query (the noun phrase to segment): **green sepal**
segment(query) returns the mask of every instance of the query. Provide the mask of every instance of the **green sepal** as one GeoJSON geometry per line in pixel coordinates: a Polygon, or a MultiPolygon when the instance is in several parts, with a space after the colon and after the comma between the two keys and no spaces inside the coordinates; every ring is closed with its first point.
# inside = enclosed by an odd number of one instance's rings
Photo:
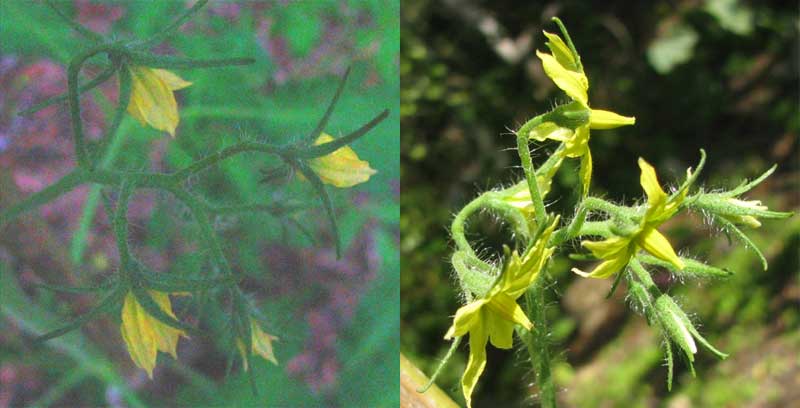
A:
{"type": "Polygon", "coordinates": [[[762,182],[772,174],[777,168],[777,164],[774,165],[757,178],[753,180],[748,182],[747,180],[743,181],[740,185],[733,189],[727,192],[722,193],[720,194],[724,196],[730,198],[740,195],[752,189],[762,182]]]}
{"type": "Polygon", "coordinates": [[[311,159],[325,156],[354,141],[363,136],[375,127],[381,122],[388,117],[389,111],[388,109],[384,109],[381,113],[355,131],[347,135],[327,143],[322,144],[309,147],[296,153],[296,156],[303,159],[311,159]]]}
{"type": "Polygon", "coordinates": [[[310,181],[321,200],[330,223],[334,237],[337,259],[340,259],[342,251],[341,244],[341,239],[331,199],[323,183],[317,174],[304,163],[297,161],[293,161],[292,164],[310,181]]]}
{"type": "Polygon", "coordinates": [[[126,288],[122,285],[111,290],[106,297],[102,300],[93,308],[63,326],[59,328],[39,336],[33,340],[35,347],[48,340],[58,337],[78,328],[84,324],[97,317],[102,313],[109,312],[120,304],[126,292],[126,288]]]}
{"type": "Polygon", "coordinates": [[[737,205],[727,201],[728,197],[727,193],[717,194],[710,193],[706,194],[700,194],[692,203],[692,207],[710,212],[715,215],[722,216],[743,216],[747,215],[755,217],[770,219],[778,219],[787,218],[793,215],[793,212],[785,212],[764,210],[737,205]]]}
{"type": "Polygon", "coordinates": [[[690,258],[678,257],[684,263],[685,268],[681,270],[677,269],[672,263],[665,261],[648,254],[640,253],[636,258],[643,263],[663,267],[676,274],[694,277],[709,277],[722,278],[732,276],[733,272],[728,270],[715,267],[690,258]]]}
{"type": "Polygon", "coordinates": [[[255,62],[254,58],[247,57],[239,58],[203,59],[194,59],[179,57],[149,54],[141,52],[131,51],[126,55],[130,58],[130,65],[143,66],[151,68],[174,69],[208,68],[247,65],[255,62]]]}
{"type": "MultiPolygon", "coordinates": [[[[80,86],[79,87],[78,93],[81,94],[94,88],[100,85],[112,77],[118,68],[116,65],[112,65],[107,67],[91,80],[85,84],[80,86]]],[[[66,93],[65,93],[47,99],[19,112],[18,115],[23,116],[28,116],[52,105],[65,102],[69,99],[66,93]]]]}
{"type": "Polygon", "coordinates": [[[114,286],[117,282],[113,278],[101,284],[94,286],[65,286],[43,283],[39,283],[32,285],[35,287],[48,290],[69,293],[82,294],[89,293],[93,293],[106,290],[114,286]]]}
{"type": "Polygon", "coordinates": [[[494,267],[475,256],[464,251],[458,251],[454,252],[451,258],[451,263],[459,278],[462,288],[478,297],[482,297],[486,295],[495,283],[499,275],[496,271],[494,267]]]}
{"type": "Polygon", "coordinates": [[[658,322],[671,341],[678,345],[684,353],[690,362],[694,362],[694,354],[698,350],[692,350],[692,345],[694,341],[688,328],[691,324],[687,326],[684,312],[673,303],[672,298],[665,294],[661,294],[653,304],[658,322]]]}
{"type": "Polygon", "coordinates": [[[679,189],[669,197],[668,202],[671,202],[676,199],[681,195],[688,191],[691,187],[696,181],[699,175],[703,169],[705,165],[706,159],[706,153],[704,149],[700,149],[700,159],[696,168],[693,172],[691,168],[687,169],[687,175],[686,179],[679,189]]]}
{"type": "Polygon", "coordinates": [[[435,382],[441,372],[446,365],[451,359],[461,342],[463,336],[455,338],[452,342],[450,347],[444,358],[440,362],[432,375],[427,383],[416,390],[419,393],[423,393],[427,391],[435,382]]]}
{"type": "Polygon", "coordinates": [[[759,248],[734,224],[723,217],[714,215],[713,218],[714,222],[720,223],[723,227],[726,233],[732,233],[748,247],[756,253],[760,260],[763,268],[766,272],[768,268],[767,260],[759,248]]]}
{"type": "Polygon", "coordinates": [[[323,116],[315,127],[301,143],[306,146],[312,145],[324,130],[344,88],[351,71],[351,67],[348,67],[345,72],[334,95],[323,116]]]}
{"type": "Polygon", "coordinates": [[[558,17],[554,16],[550,19],[557,24],[564,38],[564,39],[570,50],[576,62],[577,68],[582,73],[583,69],[580,56],[577,51],[571,38],[565,26],[561,20],[558,17]]]}
{"type": "Polygon", "coordinates": [[[667,337],[665,340],[665,346],[667,366],[668,371],[667,376],[667,388],[670,392],[672,388],[674,369],[674,361],[672,351],[671,342],[667,337]]]}
{"type": "Polygon", "coordinates": [[[606,299],[610,299],[613,295],[620,282],[621,281],[623,276],[626,272],[624,267],[623,270],[617,273],[617,275],[615,278],[611,288],[606,296],[606,299]]]}
{"type": "Polygon", "coordinates": [[[196,331],[193,327],[181,322],[164,312],[161,308],[152,298],[147,292],[144,287],[140,286],[139,283],[134,282],[130,289],[137,301],[148,314],[162,323],[176,329],[185,331],[191,335],[197,335],[196,331]]]}

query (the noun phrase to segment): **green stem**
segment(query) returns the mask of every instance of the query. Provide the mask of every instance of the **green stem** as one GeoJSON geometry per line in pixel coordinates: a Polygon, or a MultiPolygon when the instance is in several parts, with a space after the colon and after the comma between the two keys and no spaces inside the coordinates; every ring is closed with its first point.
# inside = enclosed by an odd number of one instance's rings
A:
{"type": "Polygon", "coordinates": [[[70,191],[76,187],[88,181],[88,174],[80,169],[75,169],[55,183],[47,187],[42,190],[27,197],[18,203],[0,213],[0,228],[15,218],[28,211],[32,211],[49,202],[70,191]]]}
{"type": "Polygon", "coordinates": [[[541,406],[545,408],[556,408],[555,388],[551,371],[551,358],[548,341],[548,324],[546,318],[545,284],[546,269],[540,272],[534,284],[525,294],[527,314],[533,325],[532,330],[525,335],[521,336],[526,345],[535,373],[540,392],[539,397],[541,406]]]}
{"type": "Polygon", "coordinates": [[[70,114],[73,132],[74,146],[78,163],[81,167],[89,168],[90,164],[89,156],[85,146],[80,109],[78,77],[81,67],[85,61],[93,56],[103,52],[114,53],[120,47],[116,44],[102,44],[86,51],[78,55],[70,62],[68,70],[68,97],[70,114]]]}
{"type": "Polygon", "coordinates": [[[517,133],[517,145],[521,163],[525,173],[534,209],[534,215],[536,219],[537,225],[545,225],[546,219],[545,207],[540,193],[533,165],[530,154],[530,150],[528,144],[528,138],[527,134],[517,133]]]}
{"type": "MultiPolygon", "coordinates": [[[[111,65],[103,70],[94,78],[85,84],[80,86],[79,87],[78,93],[81,94],[94,88],[100,85],[112,77],[117,68],[115,65],[111,65]]],[[[18,113],[21,116],[26,116],[45,108],[55,104],[67,101],[68,99],[67,95],[60,95],[43,101],[33,106],[18,113]]]]}
{"type": "Polygon", "coordinates": [[[176,179],[182,181],[195,174],[229,157],[245,152],[253,151],[279,155],[283,153],[285,148],[256,142],[243,142],[221,150],[211,155],[199,160],[187,167],[172,174],[171,176],[176,179]]]}
{"type": "Polygon", "coordinates": [[[466,220],[474,213],[484,207],[487,196],[482,194],[462,208],[453,220],[451,228],[451,234],[459,250],[463,251],[475,257],[476,255],[465,235],[465,228],[466,220]]]}

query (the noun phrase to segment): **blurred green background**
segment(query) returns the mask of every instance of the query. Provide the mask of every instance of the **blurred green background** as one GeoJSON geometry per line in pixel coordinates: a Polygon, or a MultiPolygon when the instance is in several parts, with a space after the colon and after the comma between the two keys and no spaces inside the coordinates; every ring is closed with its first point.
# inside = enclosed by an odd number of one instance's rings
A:
{"type": "MultiPolygon", "coordinates": [[[[245,288],[269,325],[264,330],[281,338],[275,345],[279,367],[258,358],[250,359],[260,393],[254,397],[246,377],[237,371],[225,379],[225,362],[230,346],[217,341],[225,317],[212,315],[198,323],[207,336],[180,341],[177,362],[161,354],[153,382],[132,364],[119,334],[119,316],[105,316],[75,333],[31,350],[29,339],[84,311],[98,300],[89,295],[57,295],[32,287],[36,283],[76,284],[96,282],[116,269],[116,248],[96,190],[83,187],[6,228],[0,241],[0,377],[0,406],[397,406],[399,286],[399,0],[372,1],[242,2],[212,1],[154,52],[196,58],[255,57],[253,66],[175,71],[194,85],[176,93],[181,119],[175,139],[141,125],[128,115],[103,159],[108,167],[131,170],[171,171],[245,138],[286,144],[306,135],[321,117],[347,67],[352,66],[351,78],[325,131],[335,136],[347,135],[388,107],[391,116],[351,147],[378,172],[368,182],[351,189],[331,189],[344,244],[343,259],[337,262],[327,220],[310,185],[295,178],[284,185],[259,185],[260,170],[278,165],[276,158],[248,154],[229,159],[190,181],[194,191],[219,204],[301,201],[309,207],[296,220],[311,231],[312,243],[292,225],[263,214],[217,218],[215,225],[233,267],[247,274],[245,288]]],[[[57,180],[74,166],[68,117],[63,104],[22,119],[14,113],[66,90],[65,66],[85,45],[42,2],[2,1],[0,7],[0,209],[57,180]]],[[[155,270],[194,276],[209,266],[207,252],[196,240],[195,225],[184,209],[168,195],[143,193],[131,203],[131,241],[136,254],[155,270]]],[[[55,2],[66,14],[90,28],[113,38],[144,38],[158,31],[194,2],[170,1],[108,2],[77,0],[55,2]]],[[[117,99],[116,78],[82,98],[84,123],[89,139],[101,137],[117,99]]],[[[193,321],[189,300],[175,299],[177,316],[193,321]]],[[[92,76],[100,71],[102,60],[91,60],[84,72],[92,76]]]]}
{"type": "MultiPolygon", "coordinates": [[[[777,210],[797,212],[800,205],[798,83],[798,17],[796,4],[715,0],[702,1],[606,2],[552,1],[548,2],[412,0],[403,2],[401,46],[402,197],[401,202],[401,350],[429,375],[450,346],[442,339],[460,302],[448,261],[452,246],[447,232],[454,213],[480,192],[517,181],[521,176],[511,130],[566,98],[545,75],[533,50],[546,50],[542,31],[559,32],[549,18],[557,14],[569,29],[589,77],[591,106],[637,117],[636,126],[593,132],[591,145],[594,161],[593,194],[629,204],[642,196],[636,159],[642,156],[656,167],[663,183],[675,185],[687,167],[696,165],[702,147],[710,156],[701,183],[708,189],[732,187],[745,177],[755,177],[777,162],[778,171],[749,196],[777,210]]],[[[627,307],[623,289],[606,301],[611,281],[581,279],[568,271],[572,265],[563,254],[553,260],[549,297],[552,346],[559,362],[554,368],[560,404],[573,407],[785,407],[800,400],[800,284],[798,280],[800,248],[800,218],[765,222],[760,229],[747,231],[770,260],[769,270],[762,271],[756,256],[705,224],[703,214],[683,214],[664,228],[680,252],[737,272],[727,281],[678,282],[666,274],[656,274],[657,282],[689,311],[706,337],[731,357],[722,362],[702,350],[696,357],[697,378],[692,378],[686,365],[678,361],[672,393],[666,390],[666,369],[660,337],[627,307]]],[[[511,407],[537,405],[537,388],[524,352],[507,352],[488,347],[488,365],[473,397],[474,405],[511,407]]],[[[577,181],[577,164],[570,162],[557,175],[548,208],[569,217],[577,199],[571,188],[577,181]]],[[[488,257],[499,257],[509,232],[488,217],[472,220],[472,236],[488,257]]],[[[437,383],[457,401],[463,402],[459,381],[467,359],[467,345],[463,345],[437,383]]],[[[542,161],[555,144],[534,148],[534,160],[542,161]]]]}

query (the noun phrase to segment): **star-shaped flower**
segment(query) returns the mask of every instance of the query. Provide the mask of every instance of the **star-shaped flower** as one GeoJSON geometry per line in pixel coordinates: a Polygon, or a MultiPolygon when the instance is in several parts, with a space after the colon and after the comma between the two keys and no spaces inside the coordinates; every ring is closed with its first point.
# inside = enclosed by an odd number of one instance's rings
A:
{"type": "Polygon", "coordinates": [[[593,271],[588,273],[573,267],[573,272],[585,277],[600,278],[608,278],[625,267],[640,248],[645,250],[660,259],[669,262],[679,269],[683,269],[685,265],[677,255],[668,240],[657,229],[661,224],[674,215],[685,198],[686,190],[684,189],[679,193],[670,197],[662,189],[658,181],[654,168],[640,157],[638,162],[641,170],[640,183],[647,196],[647,209],[637,229],[633,234],[626,236],[614,236],[602,241],[583,241],[581,245],[590,250],[595,257],[604,260],[593,271]]]}

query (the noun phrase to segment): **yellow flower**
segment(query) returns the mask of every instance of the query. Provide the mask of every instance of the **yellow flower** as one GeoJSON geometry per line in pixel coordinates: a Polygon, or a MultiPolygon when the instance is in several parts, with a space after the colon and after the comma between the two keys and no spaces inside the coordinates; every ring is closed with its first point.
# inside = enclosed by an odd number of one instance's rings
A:
{"type": "MultiPolygon", "coordinates": [[[[320,178],[324,183],[343,188],[350,187],[367,181],[377,171],[372,169],[367,161],[360,160],[356,153],[348,146],[344,146],[327,155],[313,159],[309,161],[309,166],[320,178]]],[[[317,139],[314,144],[319,145],[333,141],[335,139],[328,134],[322,133],[317,139]]]]}
{"type": "Polygon", "coordinates": [[[610,129],[635,123],[635,118],[623,116],[610,111],[590,108],[588,100],[589,81],[582,68],[579,55],[575,54],[558,35],[544,32],[549,41],[545,43],[553,54],[548,54],[537,51],[537,55],[541,60],[544,71],[560,89],[589,112],[589,122],[574,129],[561,127],[552,122],[545,122],[533,129],[530,133],[530,138],[540,141],[548,139],[564,142],[565,146],[564,154],[568,157],[575,158],[581,157],[581,166],[580,175],[583,185],[583,195],[587,194],[591,178],[592,170],[591,154],[588,145],[590,134],[590,129],[610,129]]]}
{"type": "Polygon", "coordinates": [[[590,274],[573,267],[572,271],[584,277],[601,278],[608,278],[625,267],[640,248],[665,261],[669,262],[679,269],[683,269],[685,265],[677,255],[668,240],[656,229],[676,212],[685,198],[686,190],[670,199],[660,186],[654,168],[640,157],[638,162],[641,170],[640,183],[647,196],[647,209],[635,233],[625,237],[616,236],[600,241],[583,241],[581,245],[590,250],[595,257],[603,260],[590,274]]]}
{"type": "MultiPolygon", "coordinates": [[[[179,336],[187,337],[183,331],[164,324],[146,312],[130,291],[125,297],[122,312],[122,318],[121,333],[132,359],[136,365],[147,371],[148,375],[152,380],[152,372],[156,364],[157,351],[167,352],[177,359],[176,350],[179,336]]],[[[168,316],[175,318],[168,294],[161,292],[147,291],[152,298],[168,316]]]]}
{"type": "Polygon", "coordinates": [[[132,80],[132,88],[130,100],[127,111],[143,125],[149,125],[156,129],[167,132],[174,138],[175,130],[179,122],[178,108],[173,91],[190,86],[191,82],[186,81],[169,71],[137,66],[133,66],[129,68],[132,80]]]}
{"type": "Polygon", "coordinates": [[[469,407],[471,407],[471,394],[486,365],[486,346],[489,341],[497,348],[509,349],[513,346],[512,334],[516,323],[528,330],[532,329],[532,324],[516,301],[534,281],[542,267],[552,254],[555,248],[546,248],[547,241],[558,222],[557,218],[542,234],[533,246],[526,250],[522,258],[514,251],[508,264],[497,281],[485,296],[462,307],[457,311],[452,325],[446,334],[444,339],[451,339],[469,333],[470,349],[469,361],[462,377],[462,391],[469,407]]]}
{"type": "MultiPolygon", "coordinates": [[[[251,328],[252,352],[261,356],[265,359],[278,366],[278,362],[274,355],[272,344],[272,341],[278,341],[277,337],[265,333],[256,322],[251,319],[251,328]]],[[[244,369],[245,371],[249,369],[248,357],[246,353],[245,345],[241,339],[236,339],[236,345],[240,352],[243,362],[244,369]]]]}

